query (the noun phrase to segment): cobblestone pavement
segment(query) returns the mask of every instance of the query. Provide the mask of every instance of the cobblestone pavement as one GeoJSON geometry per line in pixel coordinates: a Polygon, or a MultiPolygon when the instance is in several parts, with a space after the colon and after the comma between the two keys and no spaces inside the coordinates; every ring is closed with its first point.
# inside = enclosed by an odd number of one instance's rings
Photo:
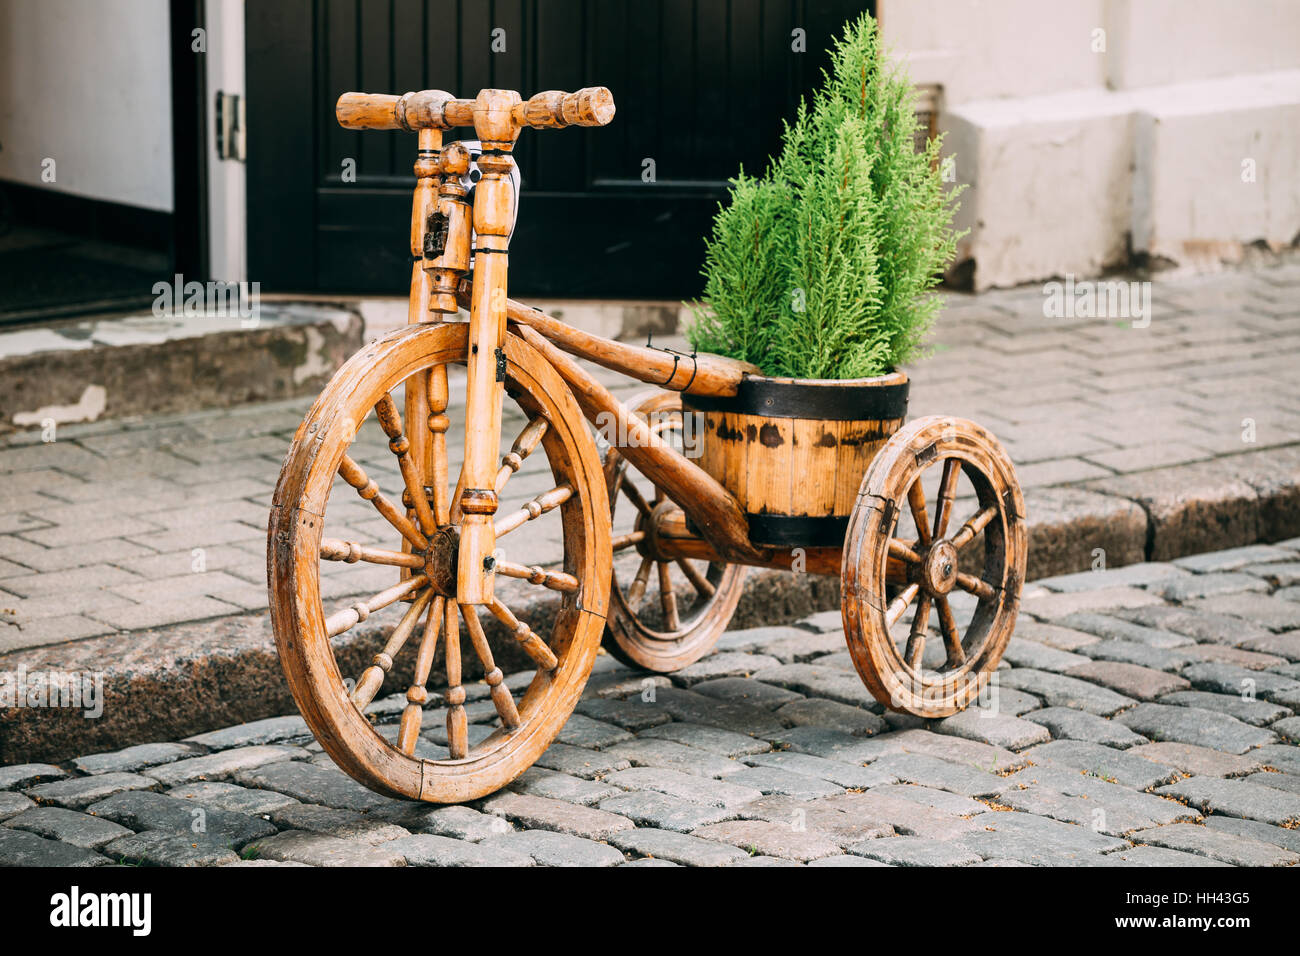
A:
{"type": "MultiPolygon", "coordinates": [[[[0,766],[0,864],[77,866],[129,862],[164,865],[774,865],[847,866],[906,865],[1291,866],[1300,859],[1300,541],[1296,540],[1043,580],[1031,586],[992,693],[980,706],[938,722],[883,714],[851,668],[837,611],[816,615],[798,625],[728,632],[712,655],[670,677],[647,677],[601,656],[582,700],[554,746],[507,790],[468,805],[439,807],[380,797],[345,777],[311,739],[298,716],[281,717],[53,765],[0,766]]],[[[426,717],[420,753],[442,757],[439,700],[426,717]]],[[[376,721],[391,734],[403,699],[391,696],[375,704],[376,721]]],[[[471,720],[488,722],[493,708],[470,704],[471,720]]]]}
{"type": "MultiPolygon", "coordinates": [[[[1046,318],[1041,287],[951,297],[936,327],[937,353],[913,368],[911,415],[943,413],[969,417],[992,429],[1008,447],[1025,489],[1072,483],[1128,499],[1138,494],[1126,475],[1300,443],[1300,383],[1294,357],[1300,347],[1300,265],[1289,265],[1153,284],[1150,322],[1095,318],[1046,318]]],[[[0,454],[0,653],[39,645],[265,610],[264,531],[271,492],[288,443],[309,402],[296,401],[195,414],[64,426],[48,444],[38,432],[14,435],[0,454]]],[[[393,533],[368,505],[341,489],[331,504],[331,520],[344,519],[351,540],[392,544],[393,533]]],[[[401,488],[395,463],[372,419],[365,427],[359,459],[391,495],[401,488]]],[[[338,566],[323,590],[326,601],[376,590],[390,582],[386,573],[338,566]]],[[[525,563],[546,563],[558,555],[558,526],[531,535],[514,558],[525,563]]],[[[516,504],[540,490],[548,475],[512,481],[505,505],[516,504]]],[[[645,387],[606,374],[625,397],[645,387]]]]}

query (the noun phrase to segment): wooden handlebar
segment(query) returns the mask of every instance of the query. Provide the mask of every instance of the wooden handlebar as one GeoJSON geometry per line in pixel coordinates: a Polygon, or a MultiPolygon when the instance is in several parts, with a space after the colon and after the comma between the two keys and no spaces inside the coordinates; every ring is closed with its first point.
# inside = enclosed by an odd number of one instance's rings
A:
{"type": "MultiPolygon", "coordinates": [[[[346,92],[337,101],[336,116],[341,126],[348,129],[414,130],[431,128],[444,130],[473,125],[476,100],[458,99],[441,90],[427,90],[399,95],[346,92]]],[[[616,110],[612,95],[606,87],[590,87],[571,93],[548,91],[536,94],[528,100],[515,102],[511,110],[511,120],[517,127],[562,128],[566,126],[605,126],[612,120],[616,110]]]]}

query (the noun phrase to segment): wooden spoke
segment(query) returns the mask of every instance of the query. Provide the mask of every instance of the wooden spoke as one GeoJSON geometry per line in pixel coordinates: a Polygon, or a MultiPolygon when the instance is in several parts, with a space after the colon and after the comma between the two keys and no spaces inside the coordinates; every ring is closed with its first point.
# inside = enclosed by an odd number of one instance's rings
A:
{"type": "Polygon", "coordinates": [[[920,545],[925,548],[930,546],[932,539],[926,507],[925,494],[919,475],[907,491],[909,504],[917,530],[920,545]]]}
{"type": "Polygon", "coordinates": [[[421,615],[429,604],[432,597],[432,589],[424,589],[411,604],[391,634],[382,651],[375,655],[370,666],[365,669],[350,696],[357,707],[363,711],[372,702],[384,679],[385,675],[391,671],[394,659],[408,639],[421,615]]]}
{"type": "Polygon", "coordinates": [[[510,630],[525,652],[544,670],[553,670],[559,662],[551,650],[525,623],[518,620],[512,612],[495,597],[487,606],[493,615],[510,630]]]}
{"type": "Polygon", "coordinates": [[[917,582],[907,586],[890,604],[886,610],[885,615],[886,627],[892,627],[901,617],[920,590],[920,586],[917,582]]]}
{"type": "Polygon", "coordinates": [[[496,563],[496,572],[513,578],[526,580],[533,584],[541,585],[550,589],[563,592],[576,592],[580,586],[577,578],[564,572],[546,570],[538,566],[526,566],[517,563],[500,560],[496,563]]]}
{"type": "Polygon", "coordinates": [[[355,542],[327,538],[321,540],[320,553],[322,559],[352,563],[359,561],[382,565],[403,567],[417,570],[424,568],[425,562],[422,556],[406,552],[397,552],[365,546],[355,542]]]}
{"type": "Polygon", "coordinates": [[[403,711],[399,727],[398,748],[404,753],[413,754],[418,737],[424,706],[429,699],[425,688],[434,658],[438,638],[446,612],[446,599],[440,595],[432,600],[426,618],[424,631],[417,653],[412,684],[407,693],[407,703],[403,711]]]}
{"type": "Polygon", "coordinates": [[[956,577],[957,586],[966,592],[974,594],[982,599],[989,599],[995,596],[995,589],[983,580],[967,573],[959,572],[956,577]]]}
{"type": "Polygon", "coordinates": [[[918,600],[904,656],[908,666],[915,670],[920,669],[924,652],[931,602],[931,596],[927,593],[922,593],[918,600]]]}
{"type": "Polygon", "coordinates": [[[899,539],[894,538],[890,538],[888,545],[888,550],[890,555],[909,564],[920,565],[922,561],[921,557],[905,542],[899,539]]]}
{"type": "Polygon", "coordinates": [[[376,417],[382,429],[389,438],[389,448],[397,457],[399,466],[411,505],[415,513],[420,528],[425,535],[432,535],[437,530],[437,523],[425,491],[420,467],[410,455],[411,443],[403,433],[400,414],[390,394],[385,393],[375,405],[376,417]]]}
{"type": "Polygon", "coordinates": [[[628,588],[625,600],[630,610],[635,613],[639,607],[644,596],[649,580],[650,574],[654,567],[654,561],[649,558],[643,558],[634,579],[628,588]]]}
{"type": "Polygon", "coordinates": [[[948,600],[946,596],[940,596],[935,601],[940,622],[940,626],[948,656],[947,661],[947,666],[952,667],[960,666],[965,660],[965,655],[957,625],[948,600]]]}
{"type": "Polygon", "coordinates": [[[416,550],[423,551],[429,546],[425,537],[397,506],[380,492],[375,482],[369,478],[361,467],[345,454],[337,470],[346,482],[357,490],[360,497],[371,501],[379,512],[389,521],[416,550]]]}
{"type": "Polygon", "coordinates": [[[540,416],[531,420],[514,441],[511,451],[502,457],[502,463],[495,480],[495,489],[498,494],[503,490],[510,477],[518,471],[524,461],[536,448],[549,427],[550,423],[546,418],[540,416]]]}
{"type": "Polygon", "coordinates": [[[629,533],[616,537],[612,541],[612,550],[615,552],[631,547],[645,539],[646,533],[642,530],[636,530],[629,533]]]}
{"type": "Polygon", "coordinates": [[[564,483],[536,497],[528,502],[519,510],[499,518],[495,523],[495,535],[500,538],[527,522],[560,506],[572,496],[574,490],[570,484],[564,483]]]}
{"type": "Polygon", "coordinates": [[[953,458],[945,459],[936,508],[932,540],[942,540],[946,533],[956,492],[957,481],[960,474],[960,460],[953,458]]]}
{"type": "Polygon", "coordinates": [[[430,477],[433,490],[435,517],[439,525],[447,525],[450,520],[449,501],[447,497],[448,467],[446,436],[450,423],[445,413],[448,403],[448,389],[447,370],[445,365],[436,365],[428,371],[427,397],[429,410],[427,425],[432,435],[432,473],[430,477]]]}
{"type": "Polygon", "coordinates": [[[448,686],[444,696],[448,706],[446,721],[449,753],[452,759],[462,759],[468,754],[468,742],[467,717],[464,707],[466,693],[462,684],[461,654],[457,611],[455,602],[448,602],[445,614],[444,626],[446,631],[445,644],[445,664],[448,686]]]}
{"type": "Polygon", "coordinates": [[[687,559],[677,559],[677,564],[698,593],[706,598],[714,595],[716,590],[713,584],[687,559]]]}
{"type": "Polygon", "coordinates": [[[495,664],[494,659],[475,606],[471,605],[461,605],[460,610],[473,646],[483,668],[486,682],[490,689],[491,698],[504,727],[510,730],[518,728],[521,722],[519,714],[510,691],[504,684],[504,674],[495,664]]]}
{"type": "Polygon", "coordinates": [[[951,539],[951,543],[959,550],[978,535],[997,513],[997,505],[989,505],[978,512],[963,525],[956,535],[951,539]]]}
{"type": "Polygon", "coordinates": [[[677,607],[676,596],[671,579],[670,569],[671,565],[667,562],[659,562],[657,566],[660,601],[665,617],[665,626],[668,631],[675,631],[680,629],[680,621],[677,607]]]}
{"type": "Polygon", "coordinates": [[[413,576],[373,596],[366,601],[359,602],[336,612],[324,621],[327,635],[332,638],[346,631],[357,624],[364,621],[373,613],[428,585],[428,577],[422,574],[413,576]]]}
{"type": "Polygon", "coordinates": [[[638,511],[648,518],[651,512],[651,508],[641,493],[629,479],[625,474],[620,483],[620,487],[623,493],[638,511]]]}

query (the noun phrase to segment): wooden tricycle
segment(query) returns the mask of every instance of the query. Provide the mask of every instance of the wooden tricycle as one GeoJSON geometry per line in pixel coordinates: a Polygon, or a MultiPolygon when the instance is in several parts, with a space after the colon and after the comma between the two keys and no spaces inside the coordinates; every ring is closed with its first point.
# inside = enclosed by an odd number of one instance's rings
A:
{"type": "Polygon", "coordinates": [[[1014,626],[1027,556],[1025,510],[1012,465],[996,438],[975,423],[937,415],[905,423],[908,381],[902,372],[849,382],[776,381],[733,359],[621,343],[586,333],[506,297],[508,242],[514,213],[512,148],[522,127],[605,126],[616,111],[608,89],[588,88],[575,93],[545,92],[523,101],[516,92],[486,89],[470,100],[434,90],[396,96],[347,93],[337,103],[344,128],[417,131],[409,325],[365,346],[338,371],[297,429],[276,488],[268,530],[268,577],[274,634],[293,696],[320,743],[338,766],[374,790],[437,803],[474,799],[503,787],[530,766],[560,732],[580,699],[603,637],[620,659],[653,671],[679,670],[708,652],[736,610],[748,566],[841,575],[843,628],[854,665],[871,692],[887,708],[928,718],[951,715],[973,701],[996,668],[1014,626]],[[358,563],[394,577],[377,594],[326,614],[321,593],[358,594],[321,562],[358,563]],[[365,666],[337,649],[345,632],[391,605],[396,623],[365,666]],[[367,714],[389,673],[410,676],[398,726],[378,727],[367,714]],[[572,354],[659,387],[647,398],[621,403],[572,354]],[[562,561],[547,567],[511,560],[512,545],[547,524],[562,561]],[[382,514],[387,541],[350,531],[359,503],[330,496],[338,479],[382,514]],[[554,595],[545,625],[522,620],[502,596],[531,586],[554,595]],[[516,641],[534,672],[507,681],[493,654],[489,631],[516,641]],[[462,663],[462,625],[486,684],[469,721],[462,663]],[[392,452],[403,489],[398,499],[387,497],[363,466],[392,452]],[[421,732],[440,637],[445,719],[421,732]],[[471,156],[463,142],[442,143],[443,131],[470,125],[478,133],[477,182],[471,186],[471,156]],[[452,415],[463,410],[463,468],[451,486],[452,415]],[[527,476],[537,490],[518,509],[499,506],[527,476]],[[371,412],[383,434],[373,450],[359,439],[371,412]],[[502,426],[517,422],[519,433],[503,454],[502,426]],[[465,402],[452,402],[450,385],[465,374],[465,402]],[[602,462],[589,420],[609,443],[602,462]]]}

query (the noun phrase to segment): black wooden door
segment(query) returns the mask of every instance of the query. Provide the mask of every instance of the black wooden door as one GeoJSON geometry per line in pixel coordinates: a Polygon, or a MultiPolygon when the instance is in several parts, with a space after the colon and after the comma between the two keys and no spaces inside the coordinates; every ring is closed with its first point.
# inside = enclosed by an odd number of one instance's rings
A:
{"type": "Polygon", "coordinates": [[[515,149],[524,185],[511,257],[511,292],[523,296],[681,298],[699,293],[703,244],[718,200],[740,166],[758,172],[778,147],[781,126],[821,73],[829,40],[846,20],[875,5],[857,0],[263,0],[247,3],[249,274],[264,290],[400,294],[409,280],[408,237],[414,134],[345,131],[333,121],[333,102],[344,91],[393,92],[435,87],[469,98],[485,87],[516,89],[525,97],[541,90],[605,85],[614,93],[618,116],[606,129],[524,130],[515,149]],[[348,161],[355,162],[355,182],[344,181],[348,161]]]}

